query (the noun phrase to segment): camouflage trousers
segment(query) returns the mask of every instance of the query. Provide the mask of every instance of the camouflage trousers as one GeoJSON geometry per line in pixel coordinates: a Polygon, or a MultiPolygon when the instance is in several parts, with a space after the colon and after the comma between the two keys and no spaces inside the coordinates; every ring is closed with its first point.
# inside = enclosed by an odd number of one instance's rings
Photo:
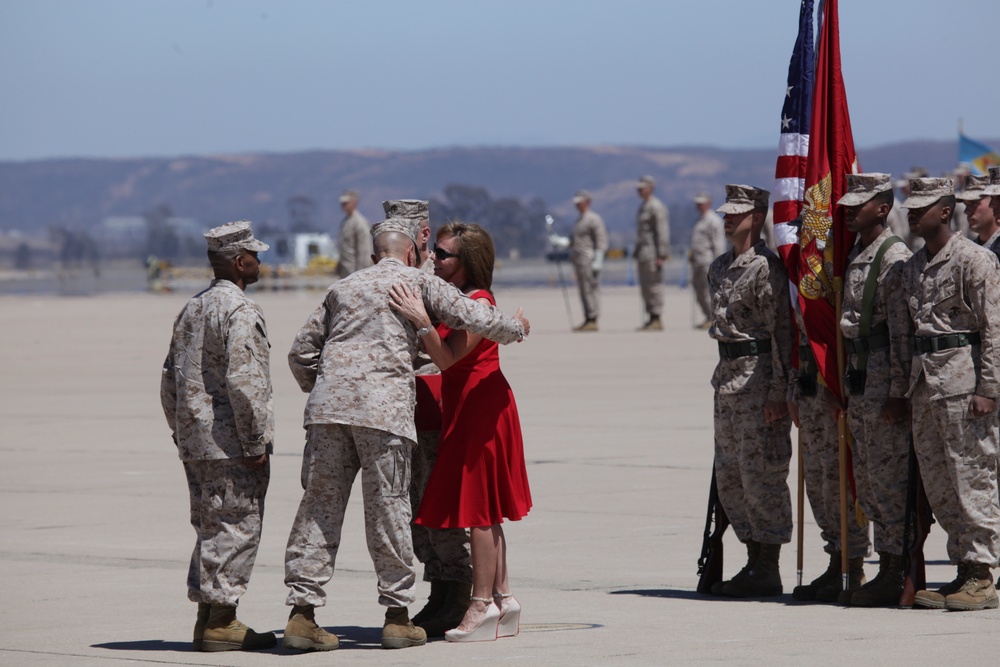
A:
{"type": "Polygon", "coordinates": [[[187,575],[188,597],[192,602],[236,606],[247,588],[259,546],[266,493],[270,475],[270,463],[256,470],[246,467],[240,459],[184,461],[190,500],[190,520],[197,536],[187,575]]]}
{"type": "Polygon", "coordinates": [[[719,497],[737,536],[742,542],[753,541],[770,544],[788,543],[791,538],[792,524],[790,495],[787,483],[791,453],[789,417],[765,425],[763,413],[765,397],[752,394],[716,394],[714,407],[715,441],[715,468],[719,497]]]}
{"type": "Polygon", "coordinates": [[[988,417],[974,418],[969,417],[970,395],[931,400],[926,382],[921,380],[913,390],[912,399],[914,447],[926,493],[934,515],[948,536],[947,549],[952,563],[969,562],[996,565],[1000,556],[1000,503],[997,484],[998,424],[996,411],[988,417]]]}
{"type": "Polygon", "coordinates": [[[853,452],[853,469],[859,505],[873,524],[874,545],[877,552],[900,555],[904,553],[903,535],[904,531],[909,453],[908,435],[909,423],[894,425],[885,423],[880,416],[885,398],[866,398],[862,396],[851,396],[848,412],[848,422],[854,441],[853,452]]]}
{"type": "MultiPolygon", "coordinates": [[[[841,551],[839,448],[837,423],[829,413],[822,391],[815,396],[799,398],[798,403],[800,418],[800,434],[802,441],[802,465],[807,497],[823,539],[827,554],[841,551]]],[[[871,552],[867,526],[860,526],[851,504],[848,519],[848,553],[850,558],[866,556],[871,552]]]]}
{"type": "MultiPolygon", "coordinates": [[[[472,584],[472,572],[469,535],[467,529],[433,529],[410,522],[414,554],[424,566],[424,581],[451,581],[472,584]]],[[[412,456],[410,493],[411,508],[419,508],[431,471],[435,464],[440,432],[436,431],[418,432],[418,440],[412,456]]]]}
{"type": "Polygon", "coordinates": [[[658,317],[662,314],[664,294],[662,267],[657,267],[655,258],[647,259],[641,258],[636,260],[637,272],[641,295],[648,315],[658,317]]]}
{"type": "Polygon", "coordinates": [[[323,587],[332,577],[346,509],[355,477],[361,471],[367,545],[378,579],[379,603],[385,606],[407,606],[415,600],[415,573],[410,529],[411,513],[409,497],[411,441],[377,429],[340,424],[316,424],[308,426],[301,476],[304,493],[289,536],[285,556],[285,583],[290,589],[286,604],[323,606],[327,600],[323,587]]]}
{"type": "Polygon", "coordinates": [[[697,304],[701,310],[706,321],[713,321],[713,315],[711,293],[708,281],[708,265],[696,264],[690,264],[691,276],[691,284],[697,304]]]}
{"type": "Polygon", "coordinates": [[[585,318],[596,320],[599,316],[599,272],[595,272],[592,268],[590,262],[574,263],[575,275],[579,291],[585,318]]]}

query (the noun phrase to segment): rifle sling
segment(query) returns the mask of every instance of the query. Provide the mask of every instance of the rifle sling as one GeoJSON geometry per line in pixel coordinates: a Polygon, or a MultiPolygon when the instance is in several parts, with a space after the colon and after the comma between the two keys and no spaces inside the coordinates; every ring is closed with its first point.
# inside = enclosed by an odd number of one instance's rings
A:
{"type": "MultiPolygon", "coordinates": [[[[871,322],[873,315],[876,292],[882,261],[889,248],[896,243],[902,243],[902,239],[897,236],[893,235],[885,239],[880,246],[873,259],[866,280],[863,293],[862,304],[859,326],[859,340],[869,338],[871,334],[871,322]]],[[[866,369],[870,349],[866,348],[857,354],[856,369],[862,371],[866,369]]]]}

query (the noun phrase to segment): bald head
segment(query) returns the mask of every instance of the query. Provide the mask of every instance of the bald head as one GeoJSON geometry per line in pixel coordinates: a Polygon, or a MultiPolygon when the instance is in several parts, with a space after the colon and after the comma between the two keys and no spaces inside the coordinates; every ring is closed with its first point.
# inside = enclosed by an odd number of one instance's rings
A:
{"type": "Polygon", "coordinates": [[[375,237],[373,241],[374,253],[373,258],[376,263],[386,257],[393,257],[399,259],[409,266],[413,266],[416,250],[412,239],[399,232],[384,232],[375,237]]]}

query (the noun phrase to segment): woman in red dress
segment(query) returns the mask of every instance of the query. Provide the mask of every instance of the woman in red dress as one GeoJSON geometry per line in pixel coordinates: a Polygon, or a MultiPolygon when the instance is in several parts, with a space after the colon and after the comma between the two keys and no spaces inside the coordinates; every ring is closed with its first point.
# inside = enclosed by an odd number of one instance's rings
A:
{"type": "MultiPolygon", "coordinates": [[[[440,324],[434,329],[418,294],[401,285],[393,289],[393,306],[419,329],[426,351],[442,372],[442,429],[437,459],[414,522],[432,528],[469,528],[473,569],[473,591],[470,606],[459,627],[444,633],[448,641],[484,641],[518,634],[520,605],[510,592],[506,558],[506,543],[501,523],[503,519],[518,520],[527,514],[531,506],[520,425],[513,394],[499,367],[498,344],[476,335],[440,324]]],[[[477,224],[454,222],[440,228],[434,250],[435,274],[459,287],[466,296],[485,304],[496,305],[490,289],[495,255],[491,236],[477,224]]]]}

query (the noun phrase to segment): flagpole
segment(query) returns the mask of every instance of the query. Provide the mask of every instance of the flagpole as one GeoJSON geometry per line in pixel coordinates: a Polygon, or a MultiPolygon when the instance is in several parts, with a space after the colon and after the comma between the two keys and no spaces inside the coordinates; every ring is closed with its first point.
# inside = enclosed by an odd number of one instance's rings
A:
{"type": "Polygon", "coordinates": [[[804,542],[804,488],[805,490],[803,463],[803,440],[801,426],[797,431],[798,480],[797,499],[797,585],[801,586],[803,582],[804,542]]]}

